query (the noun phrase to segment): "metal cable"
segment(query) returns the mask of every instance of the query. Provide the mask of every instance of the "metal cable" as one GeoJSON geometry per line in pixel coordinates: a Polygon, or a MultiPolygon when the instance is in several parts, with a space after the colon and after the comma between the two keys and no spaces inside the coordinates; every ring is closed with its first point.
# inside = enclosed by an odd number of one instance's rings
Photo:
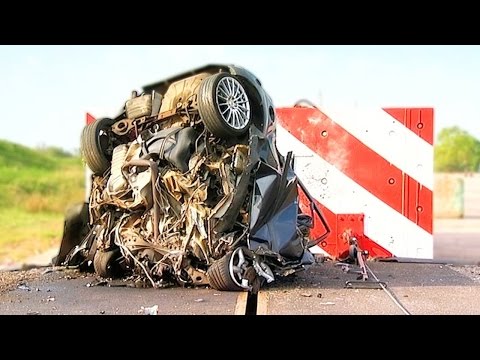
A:
{"type": "Polygon", "coordinates": [[[391,299],[400,309],[405,315],[411,315],[411,313],[405,308],[391,291],[384,286],[370,268],[365,264],[366,269],[367,269],[372,276],[378,283],[391,299]]]}

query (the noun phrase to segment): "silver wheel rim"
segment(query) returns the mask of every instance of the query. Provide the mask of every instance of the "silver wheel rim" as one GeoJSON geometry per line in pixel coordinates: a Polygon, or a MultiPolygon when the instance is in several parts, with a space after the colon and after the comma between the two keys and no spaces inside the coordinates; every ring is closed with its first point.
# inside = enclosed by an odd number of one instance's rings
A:
{"type": "Polygon", "coordinates": [[[247,288],[242,283],[243,275],[248,265],[243,252],[241,248],[238,248],[232,253],[229,264],[229,269],[230,275],[232,279],[236,285],[242,288],[247,288]]]}
{"type": "Polygon", "coordinates": [[[236,79],[227,76],[222,78],[218,83],[216,89],[216,93],[217,107],[224,122],[234,129],[241,130],[247,127],[250,119],[250,105],[249,100],[244,88],[242,86],[236,79]]]}

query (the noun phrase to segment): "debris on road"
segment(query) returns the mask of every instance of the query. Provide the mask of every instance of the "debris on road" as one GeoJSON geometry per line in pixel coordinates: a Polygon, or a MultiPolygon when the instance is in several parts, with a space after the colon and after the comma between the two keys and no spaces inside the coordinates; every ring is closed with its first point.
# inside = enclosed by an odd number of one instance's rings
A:
{"type": "Polygon", "coordinates": [[[48,267],[42,272],[42,276],[43,275],[54,272],[60,271],[64,271],[67,270],[63,267],[59,266],[54,266],[52,267],[48,267]]]}
{"type": "Polygon", "coordinates": [[[476,282],[480,282],[480,266],[476,265],[469,265],[457,266],[449,265],[448,267],[465,276],[476,282]]]}
{"type": "Polygon", "coordinates": [[[16,287],[20,290],[31,291],[31,288],[27,285],[23,283],[21,283],[16,287]]]}
{"type": "Polygon", "coordinates": [[[48,302],[52,302],[55,301],[55,297],[49,297],[51,296],[47,297],[46,301],[48,302]]]}
{"type": "Polygon", "coordinates": [[[301,296],[304,297],[312,297],[312,294],[310,293],[301,293],[301,296]]]}
{"type": "Polygon", "coordinates": [[[198,303],[199,302],[204,302],[205,300],[201,298],[193,300],[198,303]]]}
{"type": "Polygon", "coordinates": [[[1,292],[17,288],[19,284],[25,284],[26,282],[30,282],[34,280],[40,276],[41,272],[37,269],[32,269],[27,271],[0,271],[0,292],[1,292]]]}
{"type": "Polygon", "coordinates": [[[100,280],[102,281],[90,282],[85,285],[87,287],[102,286],[106,286],[108,285],[108,281],[106,280],[100,280]]]}
{"type": "Polygon", "coordinates": [[[139,315],[140,314],[147,315],[158,315],[158,305],[155,305],[151,307],[144,307],[142,306],[140,310],[138,310],[139,315]]]}

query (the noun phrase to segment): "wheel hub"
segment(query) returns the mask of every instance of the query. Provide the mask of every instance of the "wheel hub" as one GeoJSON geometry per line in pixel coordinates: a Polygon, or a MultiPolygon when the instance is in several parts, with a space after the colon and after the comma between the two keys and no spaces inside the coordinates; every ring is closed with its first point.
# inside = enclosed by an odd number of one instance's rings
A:
{"type": "Polygon", "coordinates": [[[248,124],[251,116],[250,103],[245,90],[242,86],[236,79],[230,77],[222,78],[217,85],[216,93],[218,110],[224,122],[234,129],[240,130],[245,128],[248,124]]]}

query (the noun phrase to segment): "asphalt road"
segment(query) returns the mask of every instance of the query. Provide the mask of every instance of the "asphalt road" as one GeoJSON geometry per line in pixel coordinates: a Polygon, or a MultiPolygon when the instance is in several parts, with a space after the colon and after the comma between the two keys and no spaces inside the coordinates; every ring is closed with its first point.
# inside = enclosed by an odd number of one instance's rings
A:
{"type": "MultiPolygon", "coordinates": [[[[82,274],[72,270],[49,272],[36,280],[26,282],[12,290],[0,293],[0,314],[85,315],[135,315],[139,314],[176,315],[223,315],[246,314],[246,307],[242,300],[246,298],[246,293],[230,292],[220,292],[206,288],[173,288],[159,289],[130,287],[123,281],[112,282],[108,285],[98,285],[98,280],[93,274],[82,274]]],[[[392,299],[386,291],[379,289],[345,289],[345,282],[356,278],[356,274],[346,273],[331,260],[313,266],[305,271],[284,279],[280,279],[264,288],[258,296],[257,315],[401,315],[406,313],[392,299]]],[[[385,262],[370,262],[368,266],[396,297],[408,312],[415,315],[480,314],[480,283],[456,271],[447,265],[385,262]]],[[[371,275],[369,280],[375,280],[371,275]]]]}
{"type": "Polygon", "coordinates": [[[102,285],[94,275],[80,273],[73,270],[49,272],[37,280],[27,282],[8,292],[0,293],[0,314],[4,315],[11,314],[19,315],[30,314],[55,315],[97,315],[101,314],[110,315],[134,315],[141,314],[152,315],[153,307],[157,306],[157,315],[234,315],[239,293],[235,292],[220,292],[207,288],[186,289],[177,287],[160,289],[130,287],[128,283],[121,281],[110,282],[110,286],[102,285]]]}
{"type": "MultiPolygon", "coordinates": [[[[390,297],[383,289],[355,289],[345,288],[345,281],[355,279],[355,274],[345,273],[333,263],[329,262],[318,265],[288,281],[281,281],[272,286],[265,289],[268,295],[264,307],[268,315],[401,315],[406,314],[390,297]]],[[[387,289],[393,293],[397,301],[412,315],[437,315],[480,314],[480,303],[477,299],[480,295],[480,283],[460,274],[449,266],[437,264],[398,263],[372,262],[368,264],[379,280],[387,283],[387,289]]],[[[370,276],[370,281],[375,279],[370,276]]]]}

